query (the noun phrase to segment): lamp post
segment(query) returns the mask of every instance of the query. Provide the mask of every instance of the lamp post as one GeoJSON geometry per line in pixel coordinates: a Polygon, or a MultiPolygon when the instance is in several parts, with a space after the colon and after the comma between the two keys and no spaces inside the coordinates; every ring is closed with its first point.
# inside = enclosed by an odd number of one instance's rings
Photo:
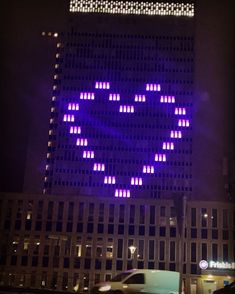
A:
{"type": "Polygon", "coordinates": [[[131,268],[133,268],[134,252],[135,254],[136,248],[134,245],[132,245],[128,247],[131,253],[131,268]]]}

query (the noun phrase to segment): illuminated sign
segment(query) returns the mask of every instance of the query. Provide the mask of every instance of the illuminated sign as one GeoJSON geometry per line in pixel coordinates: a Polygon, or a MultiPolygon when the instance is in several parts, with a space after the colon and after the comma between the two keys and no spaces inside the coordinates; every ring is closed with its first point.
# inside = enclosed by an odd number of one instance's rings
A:
{"type": "Polygon", "coordinates": [[[226,262],[212,261],[208,262],[205,260],[201,260],[199,263],[199,267],[204,270],[209,268],[210,269],[235,269],[235,262],[226,262]]]}

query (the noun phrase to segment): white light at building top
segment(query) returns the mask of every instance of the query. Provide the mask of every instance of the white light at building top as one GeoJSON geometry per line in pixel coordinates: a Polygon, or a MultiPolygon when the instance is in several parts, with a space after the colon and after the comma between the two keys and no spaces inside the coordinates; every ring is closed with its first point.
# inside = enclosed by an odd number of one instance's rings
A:
{"type": "Polygon", "coordinates": [[[70,0],[70,12],[95,13],[125,14],[148,15],[175,16],[179,17],[180,16],[194,17],[194,3],[172,3],[148,2],[126,1],[99,0],[88,1],[86,0],[70,0]]]}

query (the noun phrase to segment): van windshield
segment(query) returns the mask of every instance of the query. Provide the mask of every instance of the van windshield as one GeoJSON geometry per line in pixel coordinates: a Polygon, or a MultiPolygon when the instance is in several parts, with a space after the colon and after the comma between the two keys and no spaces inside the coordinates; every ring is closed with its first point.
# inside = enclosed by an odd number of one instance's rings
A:
{"type": "Polygon", "coordinates": [[[122,273],[121,273],[115,276],[110,280],[113,282],[120,282],[132,273],[128,272],[124,272],[122,273]]]}

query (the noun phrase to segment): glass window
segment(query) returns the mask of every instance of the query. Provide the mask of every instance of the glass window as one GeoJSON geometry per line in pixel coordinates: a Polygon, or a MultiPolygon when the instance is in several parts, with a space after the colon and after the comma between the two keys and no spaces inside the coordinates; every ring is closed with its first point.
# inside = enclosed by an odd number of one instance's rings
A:
{"type": "Polygon", "coordinates": [[[140,273],[141,274],[135,274],[133,275],[125,281],[125,284],[143,284],[145,283],[144,274],[140,273]]]}
{"type": "Polygon", "coordinates": [[[59,202],[58,209],[57,220],[63,220],[63,214],[64,206],[64,202],[59,202]]]}
{"type": "Polygon", "coordinates": [[[140,214],[139,219],[140,224],[144,224],[145,222],[145,206],[144,205],[140,205],[140,211],[139,209],[140,214]]]}
{"type": "Polygon", "coordinates": [[[155,246],[154,242],[155,244],[154,240],[149,240],[149,254],[148,259],[150,260],[154,260],[154,259],[155,251],[154,253],[155,249],[154,251],[155,247],[155,246]]]}
{"type": "Polygon", "coordinates": [[[89,203],[88,216],[88,221],[93,221],[94,219],[94,203],[89,203]]]}
{"type": "Polygon", "coordinates": [[[166,215],[166,207],[165,206],[161,206],[160,209],[160,215],[161,217],[165,217],[166,215]]]}
{"type": "Polygon", "coordinates": [[[159,260],[164,260],[165,258],[165,242],[164,241],[160,241],[159,244],[159,260]]]}
{"type": "Polygon", "coordinates": [[[228,228],[228,210],[227,209],[223,209],[222,213],[223,217],[223,228],[228,228]]]}
{"type": "Polygon", "coordinates": [[[110,204],[109,207],[109,222],[114,222],[114,204],[110,204]]]}
{"type": "Polygon", "coordinates": [[[191,226],[194,227],[196,226],[196,208],[191,208],[191,226]]]}
{"type": "Polygon", "coordinates": [[[196,250],[196,243],[194,242],[192,243],[191,244],[191,262],[196,262],[197,251],[196,250]]]}
{"type": "Polygon", "coordinates": [[[135,222],[135,205],[130,205],[130,214],[129,223],[132,224],[135,222]]]}
{"type": "Polygon", "coordinates": [[[175,243],[176,242],[172,241],[170,243],[170,261],[175,261],[175,243]]]}
{"type": "Polygon", "coordinates": [[[202,243],[202,248],[201,246],[202,254],[201,256],[202,260],[207,260],[207,244],[206,243],[202,243]]]}
{"type": "Polygon", "coordinates": [[[82,202],[79,203],[78,214],[78,220],[81,221],[83,220],[84,212],[84,203],[82,202]]]}
{"type": "Polygon", "coordinates": [[[150,208],[150,217],[149,221],[151,225],[155,224],[155,206],[151,205],[150,208]]]}
{"type": "Polygon", "coordinates": [[[211,216],[212,222],[212,227],[215,228],[217,227],[217,209],[212,209],[212,218],[211,216]]]}
{"type": "Polygon", "coordinates": [[[137,246],[138,253],[137,257],[139,258],[137,259],[143,259],[144,257],[144,240],[139,240],[138,247],[137,246]]]}
{"type": "Polygon", "coordinates": [[[68,221],[73,221],[74,206],[74,203],[73,202],[69,202],[68,213],[68,221]]]}
{"type": "Polygon", "coordinates": [[[207,209],[206,208],[202,208],[201,211],[201,226],[203,227],[207,227],[207,222],[208,218],[207,209]]]}
{"type": "Polygon", "coordinates": [[[223,244],[223,260],[224,262],[228,262],[228,244],[223,244]]]}
{"type": "Polygon", "coordinates": [[[50,220],[52,219],[53,211],[53,204],[55,204],[51,201],[50,200],[48,204],[47,219],[51,219],[50,220]]]}
{"type": "Polygon", "coordinates": [[[117,258],[122,258],[123,250],[123,239],[118,239],[118,243],[117,246],[118,244],[117,249],[117,258]]]}
{"type": "Polygon", "coordinates": [[[213,245],[212,243],[212,260],[215,261],[218,259],[218,245],[214,243],[213,245]]]}
{"type": "Polygon", "coordinates": [[[119,221],[120,223],[124,223],[125,210],[125,206],[124,205],[120,205],[119,208],[119,221]]]}
{"type": "Polygon", "coordinates": [[[99,222],[103,222],[104,220],[104,203],[100,203],[99,206],[99,219],[98,220],[99,222]]]}

